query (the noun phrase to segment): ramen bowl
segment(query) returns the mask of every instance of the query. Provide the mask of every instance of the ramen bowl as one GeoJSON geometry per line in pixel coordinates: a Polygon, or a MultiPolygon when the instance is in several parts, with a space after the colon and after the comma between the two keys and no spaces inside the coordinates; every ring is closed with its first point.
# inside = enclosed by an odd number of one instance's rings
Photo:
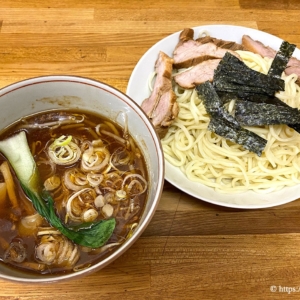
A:
{"type": "Polygon", "coordinates": [[[12,84],[0,90],[0,132],[9,125],[29,115],[36,114],[44,111],[73,109],[89,112],[103,116],[113,121],[123,127],[128,126],[128,131],[140,149],[144,158],[148,175],[148,187],[146,203],[138,224],[124,243],[100,261],[88,267],[74,272],[49,275],[23,272],[2,263],[0,265],[0,278],[25,283],[47,283],[67,280],[92,273],[108,265],[126,251],[139,237],[148,225],[156,210],[162,191],[164,180],[164,160],[160,141],[150,121],[137,104],[122,92],[106,84],[91,79],[71,76],[44,76],[30,79],[12,84]]]}

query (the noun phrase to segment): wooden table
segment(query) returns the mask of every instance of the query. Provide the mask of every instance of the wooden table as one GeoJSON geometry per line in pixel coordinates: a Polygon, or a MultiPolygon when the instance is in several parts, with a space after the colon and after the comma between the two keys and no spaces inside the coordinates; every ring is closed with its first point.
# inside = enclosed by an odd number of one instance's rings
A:
{"type": "MultiPolygon", "coordinates": [[[[300,286],[300,200],[279,207],[259,210],[246,210],[230,209],[212,205],[190,197],[166,182],[159,206],[149,226],[137,242],[120,258],[104,269],[87,277],[53,285],[23,285],[1,280],[0,299],[7,299],[150,299],[275,299],[300,298],[300,292],[290,290],[300,286]]],[[[106,82],[125,92],[129,77],[135,65],[148,48],[164,37],[183,28],[209,24],[228,24],[245,26],[262,30],[294,43],[300,45],[300,5],[298,0],[196,0],[128,1],[28,0],[0,0],[0,87],[30,77],[52,74],[65,74],[85,76],[106,82]]]]}

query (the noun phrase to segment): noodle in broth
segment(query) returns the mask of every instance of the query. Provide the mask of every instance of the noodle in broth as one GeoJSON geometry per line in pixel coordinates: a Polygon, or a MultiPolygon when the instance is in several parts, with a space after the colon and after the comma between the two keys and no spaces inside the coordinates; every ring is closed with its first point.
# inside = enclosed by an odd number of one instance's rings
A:
{"type": "MultiPolygon", "coordinates": [[[[116,219],[116,225],[106,244],[98,248],[94,248],[82,246],[70,240],[55,228],[51,227],[48,221],[36,212],[32,204],[25,195],[17,179],[13,177],[10,181],[11,189],[6,188],[16,195],[6,192],[0,193],[0,261],[21,270],[45,274],[51,274],[71,272],[87,268],[106,257],[128,239],[138,224],[142,215],[147,197],[148,185],[148,173],[146,164],[141,151],[132,137],[127,131],[127,125],[124,129],[114,122],[101,116],[81,111],[50,111],[27,117],[17,122],[1,133],[0,140],[4,140],[20,131],[25,131],[30,148],[38,169],[41,180],[53,199],[56,213],[66,227],[78,226],[112,218],[116,219]]],[[[9,165],[4,157],[0,154],[0,188],[8,184],[5,175],[9,170],[9,165]]]]}

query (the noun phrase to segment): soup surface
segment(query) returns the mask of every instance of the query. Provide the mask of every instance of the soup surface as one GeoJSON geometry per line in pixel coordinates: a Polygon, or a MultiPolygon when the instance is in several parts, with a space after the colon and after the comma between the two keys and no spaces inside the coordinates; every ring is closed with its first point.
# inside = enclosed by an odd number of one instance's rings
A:
{"type": "Polygon", "coordinates": [[[95,264],[120,246],[132,233],[139,221],[144,207],[147,195],[148,179],[147,168],[141,151],[126,128],[122,128],[114,122],[98,115],[94,115],[88,112],[67,111],[49,111],[26,117],[10,126],[0,134],[0,140],[4,140],[21,131],[25,131],[29,147],[36,163],[43,190],[50,194],[54,201],[55,212],[66,228],[73,228],[104,220],[115,219],[116,224],[113,232],[105,244],[98,248],[87,247],[75,243],[55,228],[51,226],[51,222],[38,214],[33,203],[25,194],[9,163],[4,156],[0,154],[0,262],[23,270],[45,274],[77,271],[95,264]]]}

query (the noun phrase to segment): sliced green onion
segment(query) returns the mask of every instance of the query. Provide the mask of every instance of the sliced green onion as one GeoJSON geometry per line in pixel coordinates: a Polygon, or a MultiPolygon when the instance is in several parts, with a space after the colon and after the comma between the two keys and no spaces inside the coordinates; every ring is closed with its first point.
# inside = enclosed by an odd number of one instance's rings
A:
{"type": "Polygon", "coordinates": [[[42,189],[36,164],[29,148],[25,132],[21,131],[15,135],[10,137],[6,140],[0,141],[0,150],[7,158],[15,172],[25,193],[32,202],[38,213],[42,216],[55,228],[68,238],[77,244],[88,247],[95,248],[103,246],[111,236],[114,230],[116,223],[114,218],[99,221],[95,223],[88,223],[82,224],[76,228],[71,229],[67,227],[62,222],[56,214],[54,206],[54,201],[48,192],[42,189]]]}

